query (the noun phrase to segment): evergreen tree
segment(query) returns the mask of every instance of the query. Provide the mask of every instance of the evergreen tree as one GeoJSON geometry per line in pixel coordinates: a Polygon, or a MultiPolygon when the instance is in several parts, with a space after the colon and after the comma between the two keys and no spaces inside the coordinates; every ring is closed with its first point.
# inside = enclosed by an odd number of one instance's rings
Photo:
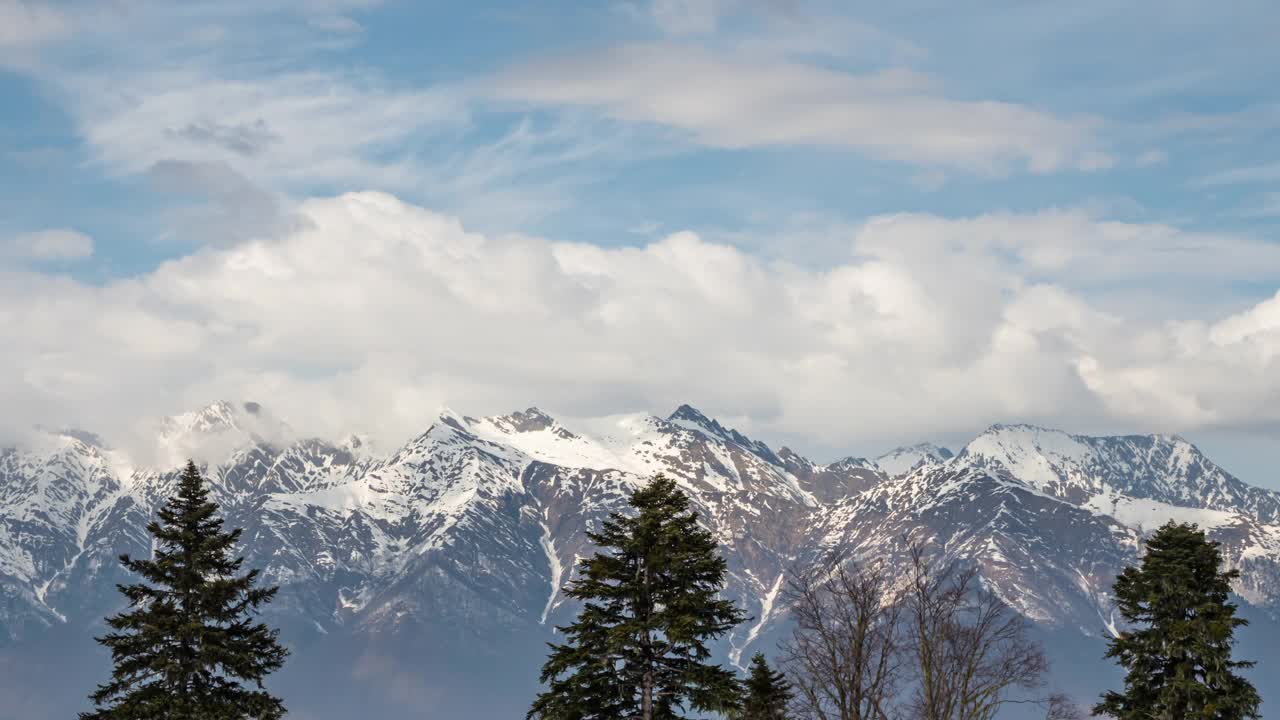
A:
{"type": "Polygon", "coordinates": [[[727,570],[712,534],[699,526],[687,496],[671,480],[659,475],[629,499],[636,516],[613,513],[598,532],[587,535],[601,550],[579,564],[580,576],[565,593],[585,603],[575,623],[557,629],[568,638],[564,645],[553,644],[540,678],[549,688],[538,696],[527,716],[547,720],[673,720],[686,710],[728,712],[737,709],[741,690],[733,672],[709,661],[707,641],[722,636],[745,618],[731,601],[719,598],[727,570]]]}
{"type": "Polygon", "coordinates": [[[1121,616],[1135,627],[1113,639],[1105,657],[1113,658],[1127,670],[1123,692],[1108,691],[1093,710],[1093,715],[1107,715],[1123,720],[1237,720],[1257,718],[1260,699],[1253,685],[1234,672],[1253,664],[1230,659],[1234,631],[1248,622],[1235,616],[1236,606],[1228,601],[1230,581],[1238,577],[1238,571],[1221,571],[1218,543],[1209,541],[1197,526],[1170,522],[1160,528],[1149,541],[1139,568],[1128,567],[1118,576],[1114,587],[1121,616]]]}
{"type": "Polygon", "coordinates": [[[142,577],[144,582],[118,587],[129,601],[129,609],[106,620],[111,631],[97,641],[111,650],[114,666],[111,682],[101,685],[91,697],[98,710],[79,716],[84,720],[275,720],[286,715],[281,701],[264,691],[262,679],[282,665],[288,653],[277,641],[277,632],[252,619],[258,609],[275,595],[277,588],[257,587],[258,569],[239,574],[244,560],[231,555],[242,531],[226,531],[195,464],[188,462],[175,494],[146,528],[155,539],[154,559],[137,560],[121,555],[123,566],[142,577]]]}
{"type": "Polygon", "coordinates": [[[752,659],[749,678],[745,682],[746,693],[741,716],[741,720],[787,720],[789,704],[793,696],[790,684],[782,673],[772,670],[762,653],[756,653],[752,659]]]}

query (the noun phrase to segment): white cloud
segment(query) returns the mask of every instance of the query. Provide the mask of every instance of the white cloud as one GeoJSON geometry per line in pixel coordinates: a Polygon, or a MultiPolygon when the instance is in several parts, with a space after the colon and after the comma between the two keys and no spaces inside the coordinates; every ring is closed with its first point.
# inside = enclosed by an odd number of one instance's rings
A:
{"type": "Polygon", "coordinates": [[[1096,138],[1097,122],[1086,118],[1060,118],[1017,103],[953,100],[940,95],[928,77],[902,69],[857,75],[775,58],[759,60],[744,54],[722,54],[674,44],[620,46],[604,51],[524,62],[495,79],[495,95],[510,101],[595,108],[619,120],[660,124],[689,132],[698,143],[721,148],[799,145],[838,147],[860,151],[879,158],[998,174],[1020,166],[1036,173],[1070,168],[1094,171],[1112,162],[1096,138]]]}
{"type": "Polygon", "coordinates": [[[1185,287],[1191,283],[1215,282],[1218,286],[1235,282],[1264,281],[1280,278],[1280,245],[1231,235],[1188,231],[1164,224],[1110,221],[1083,210],[1048,210],[1033,214],[989,213],[959,220],[924,214],[883,215],[868,222],[860,236],[860,248],[910,264],[926,264],[930,258],[962,254],[1001,262],[1008,272],[1029,280],[1064,283],[1082,290],[1145,285],[1155,283],[1185,287]]]}
{"type": "Polygon", "coordinates": [[[49,229],[19,235],[0,243],[0,258],[5,258],[34,261],[82,260],[93,255],[94,245],[92,238],[80,232],[69,229],[49,229]]]}
{"type": "Polygon", "coordinates": [[[275,235],[286,231],[301,220],[290,215],[283,200],[271,192],[256,185],[227,165],[219,163],[197,163],[165,159],[154,164],[147,170],[146,176],[158,190],[208,200],[172,212],[172,225],[188,239],[207,245],[231,245],[245,239],[275,235]]]}
{"type": "Polygon", "coordinates": [[[75,41],[24,54],[19,70],[38,82],[45,97],[62,104],[81,137],[92,169],[114,176],[140,175],[171,163],[193,168],[222,168],[273,194],[357,187],[404,191],[422,187],[430,149],[453,146],[470,121],[467,100],[460,89],[391,82],[375,68],[330,63],[337,51],[351,50],[360,40],[358,13],[378,4],[376,0],[264,0],[252,3],[197,0],[180,3],[140,0],[127,3],[77,5],[75,41]]]}
{"type": "Polygon", "coordinates": [[[465,114],[451,97],[441,92],[387,90],[369,78],[312,73],[273,75],[248,81],[228,80],[194,69],[175,72],[156,72],[123,77],[122,84],[99,84],[100,78],[74,78],[67,87],[78,94],[74,102],[85,138],[101,162],[116,173],[142,173],[158,163],[174,160],[208,165],[229,164],[256,179],[284,186],[306,183],[340,182],[395,189],[412,185],[415,174],[404,161],[410,154],[408,141],[414,134],[452,128],[465,114]]]}
{"type": "Polygon", "coordinates": [[[804,270],[681,232],[644,246],[613,248],[516,236],[489,237],[467,232],[455,220],[374,192],[307,201],[295,210],[305,223],[278,236],[222,249],[205,249],[137,278],[92,288],[61,277],[11,271],[0,282],[0,332],[9,343],[0,360],[0,402],[34,423],[83,426],[110,434],[137,421],[222,398],[259,400],[304,431],[335,435],[359,428],[396,442],[422,429],[442,402],[475,414],[536,404],[577,416],[628,410],[665,411],[686,400],[727,416],[747,418],[756,432],[801,435],[832,444],[965,432],[988,422],[1026,420],[1074,427],[1125,424],[1147,431],[1280,422],[1280,317],[1276,298],[1219,318],[1167,314],[1154,319],[1091,303],[1073,284],[1091,267],[1099,283],[1146,283],[1159,274],[1219,283],[1236,271],[1214,258],[1242,250],[1256,277],[1280,278],[1280,261],[1271,249],[1241,239],[1187,235],[1168,228],[1114,224],[1073,213],[986,216],[960,220],[904,215],[878,218],[855,230],[848,255],[825,270],[804,270]],[[1156,238],[1182,245],[1182,254],[1159,255],[1156,238]]]}
{"type": "Polygon", "coordinates": [[[67,15],[60,9],[50,4],[25,0],[0,0],[0,49],[34,46],[62,35],[70,30],[71,22],[67,15]]]}
{"type": "Polygon", "coordinates": [[[142,1],[127,18],[94,16],[95,31],[76,41],[109,59],[89,66],[52,50],[25,69],[64,104],[82,139],[92,168],[112,178],[142,176],[155,181],[150,187],[197,196],[196,206],[163,213],[164,234],[223,244],[250,237],[281,222],[277,206],[288,197],[360,187],[430,198],[435,206],[492,219],[495,226],[512,227],[565,206],[568,189],[635,151],[627,130],[584,113],[558,113],[552,118],[499,118],[480,127],[474,121],[475,90],[465,82],[428,84],[392,81],[375,68],[341,69],[320,61],[353,40],[331,31],[356,29],[341,19],[373,3],[362,0],[285,1],[236,5],[199,2],[180,5],[142,1]],[[262,47],[273,48],[270,63],[261,58],[262,47]]]}

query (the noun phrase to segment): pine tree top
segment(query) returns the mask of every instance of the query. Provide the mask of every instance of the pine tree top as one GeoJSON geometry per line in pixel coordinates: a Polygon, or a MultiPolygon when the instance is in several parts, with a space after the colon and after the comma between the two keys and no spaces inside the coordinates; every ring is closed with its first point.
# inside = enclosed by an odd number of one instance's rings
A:
{"type": "Polygon", "coordinates": [[[529,717],[598,720],[626,717],[678,718],[682,708],[721,712],[737,707],[740,697],[736,675],[712,661],[707,641],[723,636],[745,617],[732,601],[720,597],[728,570],[714,536],[701,526],[688,498],[671,479],[659,475],[630,497],[631,514],[613,513],[589,537],[599,550],[579,563],[579,577],[571,583],[565,594],[584,603],[575,623],[559,629],[567,642],[553,646],[540,678],[550,687],[536,699],[529,717]]]}
{"type": "Polygon", "coordinates": [[[111,631],[97,640],[111,651],[114,667],[112,678],[90,697],[100,709],[80,715],[83,720],[138,720],[154,718],[216,718],[220,720],[275,720],[285,715],[283,704],[263,689],[263,677],[281,667],[289,652],[278,643],[277,632],[252,619],[277,592],[275,587],[258,587],[259,570],[240,571],[245,560],[232,554],[241,530],[226,531],[198,468],[189,461],[174,493],[147,528],[156,539],[153,559],[120,558],[125,567],[141,577],[142,582],[118,587],[129,602],[129,609],[106,620],[111,631]]]}
{"type": "Polygon", "coordinates": [[[1223,570],[1220,549],[1198,526],[1170,521],[1153,534],[1138,566],[1124,569],[1114,582],[1117,607],[1129,626],[1110,642],[1106,657],[1114,659],[1127,670],[1124,691],[1106,693],[1093,712],[1127,720],[1146,720],[1152,717],[1183,717],[1201,720],[1240,720],[1258,717],[1259,697],[1253,685],[1235,672],[1253,664],[1231,659],[1234,631],[1248,622],[1236,616],[1237,606],[1230,601],[1231,581],[1240,576],[1237,570],[1223,570]]]}
{"type": "Polygon", "coordinates": [[[792,688],[783,673],[773,670],[769,665],[763,653],[758,652],[752,657],[748,677],[745,683],[746,695],[743,704],[742,720],[785,720],[788,716],[788,707],[793,696],[792,688]]]}

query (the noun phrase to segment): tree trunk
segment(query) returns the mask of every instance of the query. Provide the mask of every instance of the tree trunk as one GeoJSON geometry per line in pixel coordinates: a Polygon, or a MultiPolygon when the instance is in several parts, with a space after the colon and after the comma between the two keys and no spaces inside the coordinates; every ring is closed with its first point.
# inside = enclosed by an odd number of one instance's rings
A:
{"type": "Polygon", "coordinates": [[[646,671],[643,678],[642,697],[642,720],[652,720],[653,714],[653,674],[651,669],[646,671]]]}

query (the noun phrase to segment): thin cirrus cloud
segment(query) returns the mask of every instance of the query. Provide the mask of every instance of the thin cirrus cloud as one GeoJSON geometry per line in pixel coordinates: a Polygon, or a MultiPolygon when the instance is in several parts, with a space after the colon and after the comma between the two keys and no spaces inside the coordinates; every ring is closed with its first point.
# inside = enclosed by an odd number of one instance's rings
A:
{"type": "Polygon", "coordinates": [[[1198,184],[1207,187],[1217,186],[1240,185],[1280,182],[1280,161],[1279,163],[1232,168],[1209,175],[1201,179],[1198,184]]]}
{"type": "Polygon", "coordinates": [[[94,245],[92,238],[75,230],[62,228],[44,230],[20,234],[0,243],[0,259],[41,262],[58,261],[74,261],[85,260],[93,255],[94,245]]]}
{"type": "Polygon", "coordinates": [[[762,59],[675,44],[629,44],[580,54],[530,60],[511,68],[494,79],[492,92],[499,99],[540,105],[589,107],[623,121],[653,123],[685,131],[698,142],[711,147],[814,146],[840,148],[918,165],[936,165],[984,173],[1003,173],[1022,168],[1039,174],[1066,169],[1097,170],[1113,164],[1098,135],[1099,121],[1088,117],[1063,118],[1014,102],[950,100],[938,91],[928,77],[912,71],[893,69],[864,74],[854,74],[776,58],[762,59]]]}
{"type": "Polygon", "coordinates": [[[784,19],[797,13],[799,4],[792,0],[651,0],[647,2],[638,2],[625,6],[646,17],[663,33],[674,36],[704,35],[716,32],[725,20],[736,15],[751,14],[765,15],[771,20],[784,19]]]}
{"type": "MultiPolygon", "coordinates": [[[[990,215],[952,221],[928,215],[884,216],[852,229],[848,255],[820,270],[777,262],[682,231],[635,248],[469,233],[457,220],[374,192],[305,201],[296,211],[306,221],[271,237],[197,252],[139,277],[96,287],[49,275],[12,271],[0,285],[0,333],[11,341],[0,362],[0,397],[24,419],[55,426],[74,424],[105,432],[220,397],[261,400],[302,431],[335,437],[359,429],[394,444],[423,429],[441,403],[472,413],[498,412],[533,403],[574,415],[665,409],[692,400],[719,414],[744,418],[764,437],[788,435],[836,445],[964,432],[988,422],[1020,420],[1092,428],[1121,426],[1149,430],[1263,426],[1279,421],[1280,297],[1199,316],[1171,306],[1150,317],[1099,304],[1077,287],[1077,277],[1102,247],[1128,247],[1135,258],[1156,253],[1143,238],[1165,237],[1189,248],[1161,268],[1191,277],[1227,247],[1248,251],[1257,273],[1280,273],[1280,256],[1243,239],[1182,235],[1166,227],[1116,226],[1079,214],[990,215]],[[67,407],[75,414],[45,417],[67,407]]],[[[1136,263],[1114,267],[1102,281],[1121,286],[1147,281],[1136,263]]],[[[1224,279],[1233,269],[1221,266],[1200,280],[1224,279]]]]}
{"type": "Polygon", "coordinates": [[[194,67],[185,71],[124,77],[128,92],[109,92],[97,84],[97,78],[69,78],[64,87],[77,94],[74,109],[81,121],[85,138],[101,163],[121,174],[143,173],[158,163],[178,159],[190,163],[220,163],[232,161],[258,179],[279,184],[332,182],[393,188],[410,185],[416,175],[402,164],[373,158],[380,152],[401,145],[417,133],[453,127],[465,114],[447,93],[431,91],[393,91],[381,87],[375,78],[321,73],[293,73],[231,81],[194,67]]]}

